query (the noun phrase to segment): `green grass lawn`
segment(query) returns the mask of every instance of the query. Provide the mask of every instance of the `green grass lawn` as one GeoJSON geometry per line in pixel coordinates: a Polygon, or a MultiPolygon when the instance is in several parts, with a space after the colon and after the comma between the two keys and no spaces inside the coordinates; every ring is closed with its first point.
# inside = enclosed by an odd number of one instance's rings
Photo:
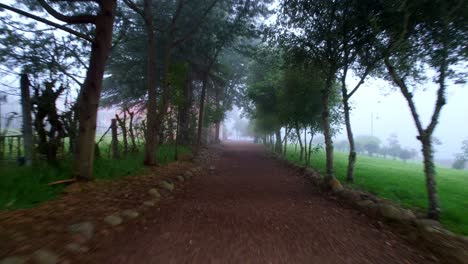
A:
{"type": "MultiPolygon", "coordinates": [[[[13,163],[5,164],[0,164],[0,210],[10,210],[31,207],[39,203],[56,198],[60,194],[64,187],[60,186],[49,187],[47,184],[54,181],[70,178],[71,174],[71,161],[67,160],[60,163],[57,167],[53,167],[46,164],[42,164],[31,167],[20,167],[13,163]]],[[[96,180],[111,180],[130,175],[136,175],[145,171],[143,164],[143,154],[141,150],[140,153],[129,155],[123,158],[117,160],[106,158],[99,158],[95,160],[94,169],[94,176],[96,180]]],[[[158,151],[158,158],[161,164],[163,164],[174,161],[174,146],[168,145],[162,145],[158,151]]],[[[186,147],[179,146],[179,153],[186,153],[190,150],[186,147]]]]}
{"type": "MultiPolygon", "coordinates": [[[[427,196],[423,171],[422,164],[382,158],[358,155],[355,170],[355,179],[354,188],[362,189],[368,192],[401,204],[406,207],[421,210],[426,210],[427,206],[427,196]]],[[[442,209],[441,220],[442,224],[454,232],[466,235],[468,235],[468,171],[462,171],[441,167],[437,169],[436,182],[442,209]]],[[[335,155],[335,163],[336,176],[341,182],[345,182],[347,166],[347,153],[337,152],[335,155]]],[[[325,169],[325,156],[323,151],[312,156],[311,165],[314,169],[324,173],[325,169]]],[[[290,147],[287,154],[288,159],[298,162],[299,155],[294,153],[294,147],[290,147]]]]}

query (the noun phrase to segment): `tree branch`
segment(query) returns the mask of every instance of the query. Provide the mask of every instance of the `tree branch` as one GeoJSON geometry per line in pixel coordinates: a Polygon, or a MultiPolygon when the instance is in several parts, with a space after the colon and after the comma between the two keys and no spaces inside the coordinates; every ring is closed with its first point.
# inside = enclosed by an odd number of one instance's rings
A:
{"type": "Polygon", "coordinates": [[[55,18],[66,23],[71,24],[85,24],[90,23],[94,24],[96,20],[96,16],[90,15],[83,15],[69,16],[61,14],[58,12],[43,0],[37,0],[38,3],[51,15],[55,18]]]}
{"type": "Polygon", "coordinates": [[[124,3],[131,9],[137,13],[143,18],[145,17],[143,10],[136,5],[136,3],[135,3],[131,0],[123,0],[124,3]]]}
{"type": "Polygon", "coordinates": [[[64,31],[81,38],[88,41],[92,43],[94,43],[93,39],[87,35],[74,30],[67,27],[37,16],[16,8],[0,3],[0,8],[3,8],[16,13],[27,17],[37,21],[48,25],[64,31]]]}
{"type": "Polygon", "coordinates": [[[202,23],[203,23],[204,19],[212,9],[219,0],[213,0],[213,1],[210,6],[206,9],[204,13],[197,22],[192,28],[189,32],[187,32],[184,36],[177,40],[176,40],[171,44],[173,48],[174,47],[177,46],[181,44],[187,40],[198,30],[202,23]]]}
{"type": "Polygon", "coordinates": [[[391,64],[388,58],[384,58],[384,62],[389,73],[395,83],[400,89],[408,104],[415,123],[417,129],[420,136],[424,135],[424,130],[420,121],[420,119],[416,109],[416,107],[412,98],[414,96],[409,92],[408,88],[404,82],[398,75],[395,70],[395,68],[391,64]]]}

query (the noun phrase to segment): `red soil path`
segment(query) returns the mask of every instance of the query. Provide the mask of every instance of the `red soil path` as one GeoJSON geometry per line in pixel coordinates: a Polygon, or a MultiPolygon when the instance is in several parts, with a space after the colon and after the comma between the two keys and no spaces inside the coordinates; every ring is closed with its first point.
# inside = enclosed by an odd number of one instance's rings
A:
{"type": "Polygon", "coordinates": [[[426,254],[395,235],[387,227],[375,225],[376,221],[365,216],[317,192],[303,179],[295,175],[293,171],[287,168],[268,156],[261,146],[245,143],[226,143],[220,149],[220,158],[212,165],[216,168],[212,173],[192,179],[187,191],[153,212],[147,218],[152,223],[131,225],[115,235],[102,238],[99,243],[93,246],[93,250],[77,261],[91,263],[285,263],[434,263],[434,258],[425,258],[426,254]]]}

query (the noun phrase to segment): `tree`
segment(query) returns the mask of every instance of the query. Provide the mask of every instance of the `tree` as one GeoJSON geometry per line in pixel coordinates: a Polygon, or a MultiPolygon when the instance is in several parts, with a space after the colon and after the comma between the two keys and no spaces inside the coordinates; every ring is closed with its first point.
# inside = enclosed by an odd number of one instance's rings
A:
{"type": "Polygon", "coordinates": [[[79,133],[77,139],[77,144],[76,155],[73,166],[73,176],[78,179],[83,180],[88,180],[92,179],[92,170],[93,168],[97,112],[99,104],[100,97],[105,64],[112,42],[112,36],[115,13],[116,1],[100,1],[98,5],[98,10],[95,15],[88,14],[70,15],[65,11],[70,3],[65,3],[58,5],[62,11],[58,11],[44,0],[38,0],[39,5],[51,16],[60,21],[72,25],[94,25],[94,36],[91,37],[86,34],[66,26],[61,25],[33,14],[4,4],[0,4],[0,8],[3,8],[62,30],[81,38],[91,42],[91,50],[89,64],[84,82],[81,88],[78,100],[78,107],[79,133]]]}
{"type": "Polygon", "coordinates": [[[341,29],[338,18],[342,14],[339,10],[346,4],[342,1],[329,1],[325,0],[309,1],[302,0],[300,1],[283,1],[281,7],[282,11],[278,20],[282,29],[280,38],[285,45],[293,48],[300,47],[303,52],[303,56],[306,58],[320,70],[324,79],[321,96],[321,102],[323,107],[322,118],[323,133],[325,138],[326,160],[326,174],[328,181],[335,178],[333,158],[333,148],[331,120],[331,99],[336,87],[336,77],[340,66],[342,51],[338,33],[341,29]]]}
{"type": "Polygon", "coordinates": [[[429,200],[428,217],[437,221],[440,217],[440,206],[435,177],[436,173],[433,157],[433,134],[438,122],[442,108],[446,103],[446,91],[447,83],[451,80],[456,82],[460,76],[457,65],[467,57],[465,44],[468,40],[466,20],[467,8],[463,1],[422,1],[399,1],[386,3],[385,10],[387,16],[382,27],[388,29],[382,34],[381,45],[385,47],[384,63],[391,80],[398,88],[408,103],[418,134],[417,139],[421,142],[426,185],[429,200]],[[425,127],[422,122],[417,110],[411,86],[415,86],[423,80],[425,70],[430,68],[436,72],[435,82],[437,85],[436,100],[431,119],[425,127]]]}

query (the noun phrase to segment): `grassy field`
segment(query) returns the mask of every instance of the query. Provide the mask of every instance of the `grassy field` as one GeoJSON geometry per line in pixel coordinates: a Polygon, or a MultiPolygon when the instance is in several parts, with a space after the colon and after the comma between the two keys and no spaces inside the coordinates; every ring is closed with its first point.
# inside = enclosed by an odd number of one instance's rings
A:
{"type": "MultiPolygon", "coordinates": [[[[355,183],[353,187],[361,189],[387,199],[392,200],[406,207],[419,210],[425,210],[427,207],[427,197],[423,169],[421,164],[381,158],[377,157],[362,156],[358,156],[355,169],[355,183]]],[[[437,168],[437,186],[442,210],[441,221],[443,225],[454,232],[466,235],[468,235],[468,171],[462,171],[445,168],[437,168]]],[[[347,153],[336,152],[335,157],[335,165],[336,175],[339,180],[344,183],[346,174],[347,164],[347,153]]],[[[323,173],[325,170],[325,154],[321,152],[312,156],[311,165],[313,168],[323,173]]],[[[290,147],[287,154],[287,158],[298,163],[299,155],[294,153],[294,147],[290,147]]]]}
{"type": "MultiPolygon", "coordinates": [[[[4,164],[0,164],[0,210],[10,210],[31,207],[41,202],[53,199],[58,196],[64,187],[60,186],[48,187],[47,183],[59,180],[70,178],[71,174],[71,160],[64,160],[58,167],[54,167],[44,164],[32,167],[19,167],[14,163],[4,164]]],[[[130,175],[135,175],[144,172],[145,168],[143,165],[143,154],[141,150],[140,153],[127,156],[117,160],[105,158],[99,158],[95,160],[94,173],[96,180],[111,180],[130,175]]],[[[164,145],[159,148],[159,160],[161,164],[165,164],[174,160],[174,146],[168,145],[164,145]]],[[[179,153],[188,153],[188,148],[179,146],[179,153]]]]}

